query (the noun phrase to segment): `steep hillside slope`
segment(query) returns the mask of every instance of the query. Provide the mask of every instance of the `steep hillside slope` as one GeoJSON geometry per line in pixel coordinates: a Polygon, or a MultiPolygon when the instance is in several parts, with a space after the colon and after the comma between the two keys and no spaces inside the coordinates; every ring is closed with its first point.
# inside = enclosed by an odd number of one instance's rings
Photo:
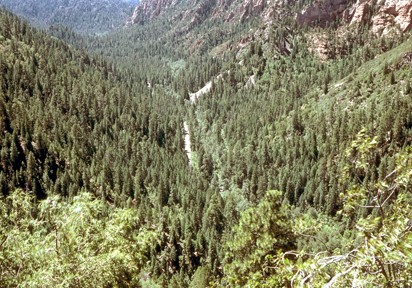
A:
{"type": "MultiPolygon", "coordinates": [[[[170,85],[172,69],[165,66],[155,67],[160,61],[150,61],[150,65],[139,65],[139,70],[121,63],[117,65],[106,58],[88,53],[47,34],[31,27],[14,15],[2,10],[0,14],[0,128],[0,181],[1,279],[9,287],[15,287],[40,273],[47,273],[55,283],[94,283],[96,287],[103,283],[122,285],[126,287],[138,287],[140,281],[162,277],[163,282],[173,278],[174,287],[186,287],[196,268],[204,265],[204,257],[213,259],[212,270],[217,276],[219,269],[216,253],[222,249],[220,243],[216,241],[229,226],[217,221],[222,221],[223,203],[219,200],[217,192],[198,176],[189,173],[188,161],[185,151],[181,100],[158,88],[160,74],[163,85],[170,85]],[[46,199],[55,203],[46,207],[65,207],[57,213],[46,214],[47,219],[54,221],[74,205],[86,205],[86,214],[77,209],[69,213],[77,219],[92,219],[93,225],[86,224],[88,236],[82,232],[74,236],[82,247],[67,248],[74,243],[68,234],[62,232],[62,222],[50,226],[44,221],[33,230],[31,225],[22,227],[20,223],[40,220],[44,214],[39,201],[46,199]],[[35,263],[24,267],[16,267],[16,244],[25,242],[25,263],[35,263]],[[115,255],[102,259],[108,250],[97,247],[106,241],[115,242],[122,239],[125,235],[127,245],[109,244],[115,255]],[[145,238],[149,230],[156,230],[156,237],[146,244],[144,255],[140,253],[142,246],[135,236],[141,235],[145,238]],[[53,243],[59,245],[50,253],[42,253],[45,258],[35,257],[37,252],[45,247],[48,237],[53,237],[53,243]],[[67,264],[84,251],[87,261],[74,261],[75,265],[67,264]],[[107,228],[114,227],[115,231],[97,228],[105,237],[95,231],[96,223],[107,228]],[[85,265],[91,269],[79,280],[76,275],[84,270],[85,265]],[[149,88],[147,78],[153,71],[159,72],[149,81],[154,85],[149,88]],[[110,264],[110,269],[101,273],[94,269],[104,267],[110,264]],[[83,249],[93,239],[93,251],[83,249]],[[24,210],[8,208],[25,203],[24,210]],[[130,208],[126,214],[121,212],[122,221],[115,214],[130,208]],[[117,256],[121,258],[119,267],[113,262],[117,256]],[[80,197],[85,190],[91,193],[86,198],[80,197]],[[99,273],[100,277],[91,277],[90,273],[99,273]],[[59,276],[54,275],[53,269],[59,269],[59,276]],[[110,226],[110,219],[117,219],[115,224],[110,226]],[[126,259],[118,251],[127,252],[126,259]],[[13,219],[15,210],[20,214],[13,219]],[[38,262],[47,258],[51,262],[38,262]],[[144,274],[136,273],[143,268],[144,274]]],[[[69,221],[75,225],[87,222],[69,221]]],[[[86,39],[76,34],[74,39],[86,39]]]]}
{"type": "Polygon", "coordinates": [[[133,4],[123,0],[94,0],[96,1],[75,0],[0,0],[0,5],[4,5],[7,9],[28,20],[30,24],[33,24],[40,27],[46,27],[53,24],[60,23],[72,28],[78,32],[83,33],[100,33],[108,31],[118,27],[125,21],[132,10],[133,4]]]}
{"type": "Polygon", "coordinates": [[[388,0],[381,1],[371,0],[359,0],[355,2],[347,0],[329,0],[325,2],[316,1],[315,3],[309,5],[295,16],[299,24],[316,25],[323,27],[336,21],[341,21],[344,23],[356,24],[358,25],[368,23],[375,33],[380,32],[387,34],[394,26],[398,26],[404,32],[409,31],[412,26],[412,4],[410,1],[388,0]]]}
{"type": "MultiPolygon", "coordinates": [[[[142,1],[136,8],[132,16],[126,21],[126,26],[147,25],[155,21],[151,27],[158,27],[150,33],[156,33],[158,38],[186,51],[204,53],[208,51],[213,54],[222,54],[238,48],[243,49],[248,46],[248,42],[259,39],[261,43],[267,41],[271,33],[279,33],[278,29],[283,29],[288,34],[299,33],[298,25],[304,30],[306,26],[313,27],[320,27],[329,31],[319,31],[311,28],[308,32],[311,49],[325,60],[336,55],[348,54],[344,49],[352,40],[347,40],[357,33],[362,26],[362,34],[366,28],[371,33],[367,38],[371,40],[383,34],[389,36],[410,31],[412,24],[412,5],[407,1],[398,1],[386,0],[377,2],[373,0],[366,1],[331,0],[326,2],[322,1],[208,1],[163,1],[142,1]],[[339,36],[346,44],[341,43],[337,44],[330,40],[332,33],[339,36]]],[[[283,45],[278,45],[278,49],[291,54],[290,37],[284,37],[283,45]]]]}
{"type": "Polygon", "coordinates": [[[210,1],[201,1],[179,0],[161,0],[157,1],[143,0],[136,8],[131,18],[129,18],[126,24],[128,25],[148,23],[152,21],[155,18],[167,15],[168,19],[173,22],[188,19],[192,25],[198,25],[204,20],[210,18],[220,18],[227,22],[235,19],[242,22],[253,15],[259,15],[265,9],[267,5],[266,1],[257,0],[239,1],[210,1]]]}
{"type": "Polygon", "coordinates": [[[69,44],[33,29],[9,14],[1,19],[0,89],[1,137],[0,187],[5,195],[16,188],[33,191],[40,199],[57,193],[68,203],[83,190],[91,191],[104,205],[102,214],[130,206],[137,226],[156,230],[156,238],[146,255],[147,261],[138,277],[141,287],[206,287],[210,281],[214,287],[303,287],[307,284],[349,287],[358,280],[382,287],[405,280],[411,266],[408,249],[412,243],[410,225],[412,185],[411,181],[412,109],[411,103],[412,41],[409,28],[395,18],[407,19],[409,2],[325,1],[142,1],[127,27],[99,37],[81,36],[60,25],[51,26],[47,33],[66,40],[69,44]],[[388,19],[380,29],[373,22],[376,17],[388,19]],[[318,15],[314,21],[298,21],[311,15],[318,15]]]}

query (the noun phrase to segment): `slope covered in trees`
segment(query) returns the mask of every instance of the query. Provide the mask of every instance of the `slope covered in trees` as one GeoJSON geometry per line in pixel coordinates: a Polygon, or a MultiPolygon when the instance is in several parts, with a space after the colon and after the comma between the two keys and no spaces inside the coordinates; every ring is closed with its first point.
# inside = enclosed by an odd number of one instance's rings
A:
{"type": "MultiPolygon", "coordinates": [[[[128,268],[104,281],[121,283],[113,278],[131,279],[143,287],[204,287],[209,284],[215,287],[239,286],[258,287],[331,285],[329,287],[375,283],[394,287],[399,283],[407,283],[409,232],[410,165],[409,158],[412,139],[410,88],[412,39],[396,27],[388,35],[377,35],[366,27],[330,25],[325,28],[300,26],[292,16],[304,3],[291,3],[284,6],[288,16],[265,25],[254,19],[235,25],[217,19],[187,30],[187,34],[179,34],[160,17],[143,26],[136,26],[101,37],[81,36],[60,25],[50,27],[46,33],[32,28],[4,10],[1,14],[0,61],[2,133],[0,185],[3,193],[10,200],[23,193],[14,190],[32,191],[32,213],[21,216],[41,219],[44,206],[36,204],[42,199],[66,204],[68,209],[80,199],[96,199],[100,211],[97,220],[107,224],[123,212],[133,215],[132,235],[143,238],[147,249],[137,250],[130,246],[138,259],[146,259],[145,264],[128,268]],[[327,39],[329,52],[326,58],[320,58],[313,49],[313,38],[327,39]],[[184,147],[184,121],[189,128],[192,164],[190,168],[184,147]],[[192,103],[188,97],[210,82],[210,90],[192,103]],[[197,33],[205,40],[202,45],[191,47],[189,39],[197,33]],[[215,52],[223,47],[233,47],[220,54],[215,52]]],[[[56,232],[51,226],[45,235],[56,232]]]]}
{"type": "Polygon", "coordinates": [[[0,6],[4,5],[7,9],[20,16],[28,20],[30,24],[41,28],[45,28],[53,24],[62,24],[75,30],[80,33],[103,33],[119,27],[123,25],[125,21],[133,11],[135,3],[130,3],[124,0],[107,0],[89,1],[69,0],[70,1],[61,0],[0,0],[0,6]]]}
{"type": "MultiPolygon", "coordinates": [[[[219,275],[217,257],[223,258],[220,241],[225,226],[223,217],[224,203],[215,188],[210,187],[204,179],[189,173],[188,160],[184,151],[183,120],[180,113],[180,100],[165,93],[163,89],[148,89],[146,75],[127,68],[119,68],[109,60],[99,56],[93,56],[29,26],[8,12],[1,11],[1,74],[2,156],[0,177],[2,193],[7,196],[17,189],[33,193],[33,211],[37,201],[59,195],[63,202],[72,203],[82,191],[88,191],[104,203],[101,208],[102,217],[116,209],[133,208],[134,214],[139,220],[138,226],[146,225],[160,232],[145,255],[150,261],[145,270],[154,280],[161,276],[160,282],[172,277],[175,288],[187,284],[198,266],[210,263],[214,275],[219,275]]],[[[2,257],[15,257],[10,253],[11,246],[4,246],[2,257]]],[[[23,216],[36,217],[36,212],[23,216]]],[[[16,278],[11,283],[22,281],[16,278]]],[[[4,243],[9,241],[7,236],[4,243]]]]}

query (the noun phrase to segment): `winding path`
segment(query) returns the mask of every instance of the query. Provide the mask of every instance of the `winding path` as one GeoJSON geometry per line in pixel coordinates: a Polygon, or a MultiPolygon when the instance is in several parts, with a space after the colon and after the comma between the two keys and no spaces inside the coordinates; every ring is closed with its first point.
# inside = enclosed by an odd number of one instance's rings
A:
{"type": "Polygon", "coordinates": [[[197,92],[195,93],[190,94],[190,99],[191,103],[194,103],[197,98],[203,94],[204,94],[210,91],[211,87],[211,82],[208,82],[204,87],[197,92]]]}
{"type": "MultiPolygon", "coordinates": [[[[191,103],[194,103],[198,97],[210,91],[212,84],[212,83],[210,80],[205,86],[195,93],[190,94],[190,99],[191,103]]],[[[217,83],[218,79],[222,77],[223,75],[221,72],[214,80],[215,84],[217,83]]],[[[230,71],[231,70],[226,71],[229,73],[230,71]]]]}
{"type": "MultiPolygon", "coordinates": [[[[187,125],[185,121],[184,124],[184,144],[186,153],[189,160],[189,166],[192,166],[191,151],[191,146],[189,130],[187,125]]],[[[212,84],[211,80],[201,89],[198,92],[190,94],[190,100],[192,104],[195,102],[198,97],[210,91],[212,84]]],[[[219,74],[214,81],[215,81],[216,84],[216,81],[223,76],[223,74],[219,74]]],[[[226,71],[230,73],[230,70],[226,71]]]]}
{"type": "Polygon", "coordinates": [[[191,146],[189,130],[187,125],[185,121],[184,124],[184,144],[186,153],[189,160],[189,166],[192,166],[191,153],[191,146]]]}

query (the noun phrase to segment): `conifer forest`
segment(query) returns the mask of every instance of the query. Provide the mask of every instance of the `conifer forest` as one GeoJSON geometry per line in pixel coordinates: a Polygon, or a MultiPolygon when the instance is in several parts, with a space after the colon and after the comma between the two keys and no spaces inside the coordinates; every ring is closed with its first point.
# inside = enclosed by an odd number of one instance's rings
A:
{"type": "Polygon", "coordinates": [[[148,0],[136,1],[114,0],[77,1],[67,0],[1,0],[0,19],[0,287],[136,287],[140,288],[309,287],[412,287],[412,2],[393,0],[241,0],[148,0]]]}

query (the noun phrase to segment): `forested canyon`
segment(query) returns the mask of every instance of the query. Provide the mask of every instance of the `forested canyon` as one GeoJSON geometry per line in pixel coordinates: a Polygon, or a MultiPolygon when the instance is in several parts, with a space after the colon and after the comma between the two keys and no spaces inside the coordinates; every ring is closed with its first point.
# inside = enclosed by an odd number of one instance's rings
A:
{"type": "Polygon", "coordinates": [[[0,287],[410,287],[412,268],[412,182],[412,85],[412,2],[392,0],[298,0],[144,0],[140,3],[110,0],[82,1],[3,1],[0,21],[0,287]]]}

